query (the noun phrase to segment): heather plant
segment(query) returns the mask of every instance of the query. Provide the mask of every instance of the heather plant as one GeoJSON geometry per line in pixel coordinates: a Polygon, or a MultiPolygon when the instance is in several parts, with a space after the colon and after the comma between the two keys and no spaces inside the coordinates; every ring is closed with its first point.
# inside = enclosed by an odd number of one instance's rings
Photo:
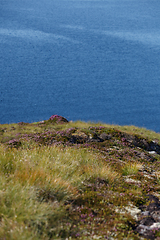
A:
{"type": "Polygon", "coordinates": [[[53,115],[49,118],[49,122],[50,121],[54,123],[61,123],[68,122],[68,120],[61,116],[57,115],[53,115]]]}

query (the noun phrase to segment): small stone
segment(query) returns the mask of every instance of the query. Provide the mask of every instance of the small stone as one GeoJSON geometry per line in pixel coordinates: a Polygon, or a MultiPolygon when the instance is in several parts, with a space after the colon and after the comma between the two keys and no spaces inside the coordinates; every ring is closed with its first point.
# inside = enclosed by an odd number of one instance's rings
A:
{"type": "Polygon", "coordinates": [[[154,211],[150,213],[152,214],[151,215],[154,219],[154,220],[158,222],[159,220],[160,222],[160,211],[154,211]]]}
{"type": "Polygon", "coordinates": [[[142,181],[131,179],[132,178],[127,178],[126,177],[125,182],[129,183],[133,183],[140,184],[141,182],[142,181]]]}
{"type": "Polygon", "coordinates": [[[158,228],[159,230],[160,226],[160,222],[159,222],[152,224],[150,227],[150,229],[154,230],[152,229],[157,229],[158,228]]]}
{"type": "Polygon", "coordinates": [[[156,154],[156,152],[154,151],[149,151],[149,154],[156,154]]]}
{"type": "Polygon", "coordinates": [[[138,219],[137,215],[141,213],[141,210],[135,206],[134,207],[131,203],[129,206],[125,207],[125,208],[131,215],[135,220],[139,220],[138,219]]]}
{"type": "Polygon", "coordinates": [[[150,212],[149,211],[146,211],[142,212],[142,215],[147,216],[151,215],[150,214],[150,212]]]}

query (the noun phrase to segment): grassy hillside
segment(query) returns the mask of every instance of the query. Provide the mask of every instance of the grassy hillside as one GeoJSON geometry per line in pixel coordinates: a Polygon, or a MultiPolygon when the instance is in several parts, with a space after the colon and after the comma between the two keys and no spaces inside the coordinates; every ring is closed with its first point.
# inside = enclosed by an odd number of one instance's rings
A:
{"type": "Polygon", "coordinates": [[[43,239],[118,239],[160,239],[160,204],[159,200],[160,196],[160,134],[145,129],[132,126],[115,126],[111,125],[79,122],[68,122],[65,118],[55,115],[48,120],[35,123],[30,123],[6,124],[0,125],[0,240],[43,239]]]}

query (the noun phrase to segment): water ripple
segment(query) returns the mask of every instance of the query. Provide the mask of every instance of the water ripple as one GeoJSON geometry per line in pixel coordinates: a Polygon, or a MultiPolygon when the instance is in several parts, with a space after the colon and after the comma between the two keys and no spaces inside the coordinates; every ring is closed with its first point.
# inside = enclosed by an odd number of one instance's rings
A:
{"type": "Polygon", "coordinates": [[[41,41],[46,42],[59,43],[61,41],[71,42],[72,43],[77,44],[80,42],[73,39],[62,35],[51,33],[47,33],[42,31],[29,29],[23,30],[17,30],[0,28],[0,35],[3,36],[11,37],[22,38],[27,40],[28,39],[34,41],[41,41]]]}

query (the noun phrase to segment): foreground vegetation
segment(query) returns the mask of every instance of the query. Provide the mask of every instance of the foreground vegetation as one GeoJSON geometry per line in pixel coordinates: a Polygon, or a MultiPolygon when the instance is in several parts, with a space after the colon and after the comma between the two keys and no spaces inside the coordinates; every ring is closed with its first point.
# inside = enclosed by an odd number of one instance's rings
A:
{"type": "Polygon", "coordinates": [[[29,123],[7,124],[0,125],[0,240],[43,239],[145,239],[160,239],[160,204],[159,200],[160,194],[160,134],[145,129],[141,129],[133,126],[117,126],[101,124],[78,122],[69,122],[65,119],[54,114],[49,120],[36,123],[29,123]]]}

